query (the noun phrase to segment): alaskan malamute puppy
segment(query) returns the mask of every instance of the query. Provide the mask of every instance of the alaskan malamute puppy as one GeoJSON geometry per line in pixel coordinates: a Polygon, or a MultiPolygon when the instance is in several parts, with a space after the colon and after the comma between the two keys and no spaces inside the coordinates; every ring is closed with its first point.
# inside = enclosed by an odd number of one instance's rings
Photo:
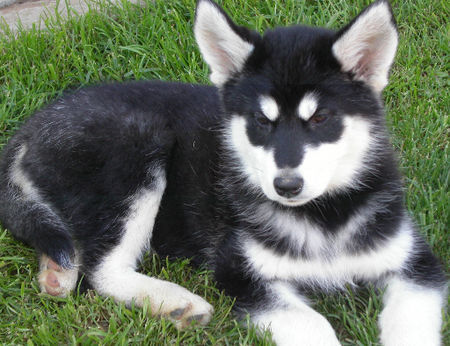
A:
{"type": "Polygon", "coordinates": [[[214,271],[218,286],[236,299],[235,310],[238,316],[248,313],[255,326],[270,329],[277,345],[339,345],[330,323],[307,304],[306,292],[336,290],[349,283],[373,283],[386,289],[379,323],[383,345],[439,345],[441,317],[446,280],[438,260],[433,256],[405,210],[401,179],[387,133],[380,94],[386,85],[398,42],[396,26],[388,1],[376,1],[340,31],[301,26],[285,27],[266,31],[264,36],[233,23],[223,10],[211,0],[199,0],[196,9],[195,36],[204,59],[211,68],[211,80],[216,87],[154,81],[103,85],[85,88],[65,96],[32,116],[9,142],[4,151],[0,168],[0,221],[18,238],[32,245],[40,253],[41,271],[38,278],[43,292],[63,297],[73,290],[81,273],[98,293],[129,304],[149,302],[153,314],[165,316],[182,329],[194,320],[205,325],[212,317],[213,307],[200,297],[175,284],[136,273],[137,262],[150,245],[160,256],[191,257],[194,264],[205,264],[214,271]]]}

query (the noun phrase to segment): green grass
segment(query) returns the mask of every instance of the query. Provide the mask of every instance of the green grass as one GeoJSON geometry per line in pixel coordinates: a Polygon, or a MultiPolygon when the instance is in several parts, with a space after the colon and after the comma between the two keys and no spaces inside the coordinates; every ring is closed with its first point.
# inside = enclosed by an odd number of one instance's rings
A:
{"type": "MultiPolygon", "coordinates": [[[[142,8],[125,3],[117,8],[98,2],[99,10],[80,17],[72,12],[67,20],[54,15],[46,19],[47,30],[37,27],[14,34],[5,27],[0,38],[0,146],[4,145],[25,118],[66,89],[108,80],[155,79],[208,83],[208,71],[200,56],[192,34],[194,0],[159,2],[148,1],[142,8]]],[[[146,258],[142,267],[143,272],[181,284],[212,302],[216,311],[210,325],[179,333],[169,322],[152,319],[146,309],[128,308],[92,293],[72,296],[66,299],[56,299],[41,295],[35,278],[38,270],[34,252],[11,238],[8,232],[0,228],[0,344],[123,344],[134,343],[157,344],[217,344],[224,345],[247,344],[270,344],[270,336],[257,337],[255,331],[235,322],[231,313],[232,300],[216,289],[209,273],[191,268],[186,261],[172,263],[156,258],[146,258]]],[[[448,265],[450,261],[449,238],[449,113],[448,80],[449,62],[449,6],[445,0],[394,1],[394,9],[399,25],[401,40],[390,84],[384,93],[393,143],[399,152],[407,190],[407,205],[436,254],[448,265]]],[[[367,1],[333,0],[239,1],[226,1],[225,8],[238,22],[261,30],[279,25],[301,23],[339,28],[368,3],[367,1]]],[[[318,298],[317,309],[326,315],[335,328],[341,341],[348,345],[363,345],[376,344],[378,335],[376,320],[382,302],[371,289],[360,293],[318,298]]],[[[446,313],[444,344],[450,344],[449,321],[446,313]]]]}

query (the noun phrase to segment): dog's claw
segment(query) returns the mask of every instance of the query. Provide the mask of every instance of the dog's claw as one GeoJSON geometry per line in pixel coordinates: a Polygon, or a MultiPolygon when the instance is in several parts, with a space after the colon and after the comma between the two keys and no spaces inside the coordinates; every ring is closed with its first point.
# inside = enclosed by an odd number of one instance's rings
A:
{"type": "Polygon", "coordinates": [[[174,310],[169,314],[171,318],[178,319],[180,319],[188,308],[188,307],[184,308],[181,308],[174,310]]]}
{"type": "Polygon", "coordinates": [[[194,315],[187,318],[186,320],[189,324],[193,322],[193,321],[201,323],[201,322],[205,316],[205,314],[196,314],[198,315],[194,315]]]}
{"type": "Polygon", "coordinates": [[[209,322],[212,316],[213,310],[212,306],[211,306],[205,302],[206,304],[201,307],[197,304],[197,305],[190,303],[184,307],[175,309],[170,312],[166,315],[175,325],[178,330],[182,330],[191,326],[193,321],[197,323],[195,324],[205,325],[209,322]]]}

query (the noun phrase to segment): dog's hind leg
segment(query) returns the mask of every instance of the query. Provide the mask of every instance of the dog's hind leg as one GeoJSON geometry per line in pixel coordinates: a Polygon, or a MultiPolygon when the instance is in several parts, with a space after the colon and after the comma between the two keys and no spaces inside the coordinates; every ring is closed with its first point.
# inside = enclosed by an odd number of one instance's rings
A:
{"type": "Polygon", "coordinates": [[[0,219],[5,227],[17,238],[32,246],[40,253],[45,254],[49,257],[58,265],[66,269],[73,268],[72,259],[74,255],[73,241],[70,228],[46,199],[44,195],[35,184],[32,178],[24,167],[28,152],[28,144],[13,139],[3,154],[4,158],[0,163],[0,219]]]}
{"type": "Polygon", "coordinates": [[[122,227],[120,239],[88,274],[88,280],[98,293],[112,297],[117,301],[123,302],[130,306],[133,302],[137,307],[149,303],[153,316],[163,316],[173,321],[178,329],[186,327],[194,321],[204,325],[210,320],[213,310],[212,306],[202,298],[175,284],[147,276],[136,272],[137,262],[150,242],[155,219],[166,184],[165,176],[162,170],[154,170],[152,183],[136,192],[130,200],[127,214],[122,221],[122,227]]]}

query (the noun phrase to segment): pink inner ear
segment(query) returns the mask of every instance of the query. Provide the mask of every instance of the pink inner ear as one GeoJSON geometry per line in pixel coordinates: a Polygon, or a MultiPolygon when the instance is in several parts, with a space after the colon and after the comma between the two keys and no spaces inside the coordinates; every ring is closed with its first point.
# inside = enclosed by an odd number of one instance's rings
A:
{"type": "Polygon", "coordinates": [[[209,42],[211,48],[210,52],[215,56],[216,62],[220,68],[221,72],[226,73],[230,72],[230,67],[232,66],[232,62],[230,57],[220,45],[220,40],[213,32],[208,32],[204,34],[205,39],[209,42]]]}
{"type": "Polygon", "coordinates": [[[357,77],[365,79],[368,79],[372,73],[371,68],[370,70],[371,59],[372,61],[371,56],[373,53],[371,53],[369,49],[366,49],[362,51],[361,57],[356,65],[355,64],[354,72],[357,77]]]}
{"type": "Polygon", "coordinates": [[[367,48],[361,51],[361,56],[359,60],[354,69],[355,74],[360,78],[368,81],[372,75],[376,74],[382,64],[383,64],[384,52],[383,42],[378,38],[374,38],[367,43],[367,48]]]}
{"type": "Polygon", "coordinates": [[[211,68],[211,81],[215,84],[220,86],[229,78],[231,74],[238,71],[243,65],[246,59],[253,49],[253,44],[243,39],[238,32],[235,31],[224,13],[220,12],[217,7],[205,1],[201,3],[197,9],[197,14],[195,26],[195,34],[201,52],[205,60],[211,68]]]}
{"type": "Polygon", "coordinates": [[[389,6],[384,3],[376,3],[360,15],[333,45],[333,53],[338,60],[342,65],[343,71],[349,71],[354,73],[356,79],[360,80],[365,82],[377,91],[381,91],[386,86],[389,69],[393,61],[398,41],[398,35],[389,10],[389,6]]]}
{"type": "Polygon", "coordinates": [[[217,42],[216,47],[216,53],[217,57],[219,60],[221,65],[224,72],[229,73],[235,72],[235,66],[231,56],[221,47],[219,42],[217,42]]]}

